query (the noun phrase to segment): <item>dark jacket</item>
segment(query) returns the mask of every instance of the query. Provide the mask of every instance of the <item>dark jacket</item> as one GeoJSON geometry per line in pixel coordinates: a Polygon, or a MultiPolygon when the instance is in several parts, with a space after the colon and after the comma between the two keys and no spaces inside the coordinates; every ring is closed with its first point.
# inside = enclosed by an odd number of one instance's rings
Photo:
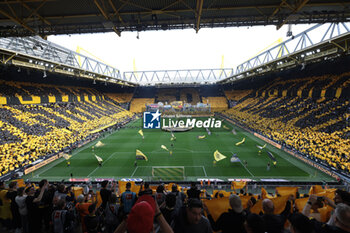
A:
{"type": "Polygon", "coordinates": [[[212,233],[212,228],[211,230],[210,224],[207,218],[203,216],[198,224],[190,224],[187,220],[186,207],[181,207],[175,219],[174,233],[212,233]]]}
{"type": "Polygon", "coordinates": [[[220,229],[222,233],[245,233],[244,224],[246,217],[246,216],[245,212],[239,213],[234,212],[231,208],[228,212],[225,212],[220,215],[216,222],[214,220],[212,216],[208,214],[208,218],[210,222],[211,226],[214,231],[220,231],[220,229]]]}

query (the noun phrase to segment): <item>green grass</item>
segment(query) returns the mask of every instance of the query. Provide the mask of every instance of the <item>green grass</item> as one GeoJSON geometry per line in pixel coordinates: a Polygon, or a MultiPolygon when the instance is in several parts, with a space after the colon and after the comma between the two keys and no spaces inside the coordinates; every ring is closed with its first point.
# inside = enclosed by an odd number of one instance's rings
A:
{"type": "Polygon", "coordinates": [[[51,180],[69,179],[71,172],[75,178],[113,178],[117,179],[126,178],[142,178],[146,180],[195,180],[199,178],[218,178],[224,180],[231,178],[246,178],[255,180],[266,179],[283,179],[295,181],[333,181],[331,177],[296,159],[290,155],[270,145],[259,155],[257,145],[265,145],[262,140],[241,129],[226,123],[229,128],[235,127],[237,135],[233,135],[230,130],[212,130],[212,135],[208,136],[204,129],[185,132],[175,133],[177,140],[173,142],[170,141],[171,133],[158,130],[144,130],[145,140],[137,133],[141,126],[141,119],[131,122],[126,128],[92,142],[73,152],[70,167],[67,167],[66,161],[62,158],[26,176],[27,179],[38,180],[45,178],[51,180]],[[91,147],[96,144],[99,140],[106,145],[99,147],[95,147],[95,153],[103,159],[103,164],[100,168],[92,152],[91,147]],[[266,152],[271,151],[277,159],[277,166],[267,171],[267,163],[272,163],[266,152]],[[142,160],[137,160],[137,167],[134,166],[136,149],[140,150],[148,157],[148,161],[142,160]],[[231,154],[236,152],[241,161],[246,160],[249,166],[244,167],[242,163],[230,163],[231,154]],[[217,149],[223,154],[228,157],[214,164],[213,153],[217,149]],[[182,166],[185,170],[170,168],[158,169],[152,174],[152,166],[182,166]],[[172,143],[174,144],[171,155],[159,147],[164,144],[170,151],[172,143]],[[245,143],[239,146],[234,145],[246,137],[245,143]],[[198,135],[206,135],[206,139],[197,139],[198,135]]]}

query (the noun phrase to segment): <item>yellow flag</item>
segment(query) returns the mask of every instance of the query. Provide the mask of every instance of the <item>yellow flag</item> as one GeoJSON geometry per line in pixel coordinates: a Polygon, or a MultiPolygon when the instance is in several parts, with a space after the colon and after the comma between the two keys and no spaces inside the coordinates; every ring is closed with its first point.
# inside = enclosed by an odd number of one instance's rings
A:
{"type": "Polygon", "coordinates": [[[222,154],[217,150],[214,152],[214,157],[215,161],[219,161],[224,159],[227,157],[222,154]]]}
{"type": "Polygon", "coordinates": [[[147,156],[140,151],[141,150],[136,149],[136,158],[139,159],[143,159],[147,161],[148,161],[148,160],[147,156]]]}
{"type": "Polygon", "coordinates": [[[103,159],[95,154],[94,153],[95,158],[99,161],[97,162],[103,162],[103,159]]]}
{"type": "Polygon", "coordinates": [[[95,146],[98,147],[104,146],[105,144],[100,141],[98,141],[95,146]]]}
{"type": "Polygon", "coordinates": [[[263,146],[256,145],[256,147],[260,149],[261,150],[265,148],[266,146],[266,144],[263,146]]]}
{"type": "Polygon", "coordinates": [[[236,143],[236,147],[237,146],[245,142],[245,138],[243,138],[242,141],[236,143]]]}
{"type": "Polygon", "coordinates": [[[229,197],[224,197],[220,198],[216,198],[209,200],[203,199],[203,201],[207,206],[210,211],[214,220],[217,220],[222,213],[227,211],[230,208],[229,203],[229,197]]]}
{"type": "Polygon", "coordinates": [[[282,187],[276,187],[276,191],[279,195],[283,196],[287,196],[292,195],[295,197],[296,197],[296,193],[298,192],[298,187],[286,187],[280,186],[282,187]]]}
{"type": "Polygon", "coordinates": [[[141,128],[138,132],[143,138],[144,135],[142,129],[141,128]]]}
{"type": "Polygon", "coordinates": [[[312,194],[317,194],[321,192],[324,192],[324,190],[321,185],[315,185],[311,187],[309,191],[309,195],[312,194]]]}
{"type": "Polygon", "coordinates": [[[269,195],[265,188],[261,187],[261,199],[270,198],[274,197],[270,195],[269,195]]]}
{"type": "Polygon", "coordinates": [[[72,156],[64,153],[63,156],[66,160],[69,160],[72,156]]]}
{"type": "Polygon", "coordinates": [[[232,181],[231,184],[231,189],[241,189],[245,187],[246,185],[246,181],[232,181]]]}
{"type": "Polygon", "coordinates": [[[161,148],[167,151],[169,151],[165,145],[161,145],[161,148]]]}

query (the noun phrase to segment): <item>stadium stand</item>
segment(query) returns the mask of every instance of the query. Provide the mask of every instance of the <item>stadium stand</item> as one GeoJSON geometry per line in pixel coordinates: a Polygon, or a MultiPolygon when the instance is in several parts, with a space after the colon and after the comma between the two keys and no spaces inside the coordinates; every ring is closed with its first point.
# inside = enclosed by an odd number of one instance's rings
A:
{"type": "Polygon", "coordinates": [[[201,99],[200,94],[199,94],[197,89],[191,88],[183,88],[181,89],[180,90],[180,101],[184,101],[186,103],[191,103],[193,105],[198,104],[196,103],[202,102],[201,99]]]}
{"type": "Polygon", "coordinates": [[[133,98],[133,93],[106,93],[105,95],[117,102],[120,103],[127,103],[131,102],[132,96],[133,98]]]}
{"type": "MultiPolygon", "coordinates": [[[[350,169],[350,161],[347,155],[350,150],[350,131],[349,122],[350,110],[349,93],[350,88],[349,77],[350,73],[345,69],[343,65],[350,58],[346,58],[336,62],[316,64],[310,67],[301,75],[299,69],[282,73],[277,77],[262,77],[259,86],[256,86],[254,90],[242,90],[238,91],[236,96],[231,97],[237,104],[225,112],[226,115],[248,128],[264,135],[287,148],[301,153],[305,156],[309,156],[314,160],[326,164],[332,168],[349,173],[350,169]]],[[[231,96],[235,94],[235,90],[230,90],[231,96]]],[[[254,85],[258,85],[256,81],[254,85]]]]}
{"type": "Polygon", "coordinates": [[[180,99],[178,89],[175,89],[167,88],[165,89],[157,89],[156,99],[155,102],[157,103],[159,102],[168,103],[168,104],[174,101],[178,101],[180,99]]]}
{"type": "Polygon", "coordinates": [[[145,110],[146,108],[146,104],[153,104],[155,101],[156,95],[155,97],[156,89],[157,88],[151,87],[137,87],[134,93],[134,95],[131,101],[130,106],[130,111],[135,113],[139,113],[145,110]]]}
{"type": "Polygon", "coordinates": [[[227,100],[225,97],[202,97],[202,98],[203,103],[207,103],[210,104],[212,112],[220,112],[228,109],[227,100]]]}
{"type": "Polygon", "coordinates": [[[106,93],[105,96],[106,96],[117,103],[123,108],[128,110],[130,107],[130,103],[133,96],[133,93],[106,93]]]}
{"type": "Polygon", "coordinates": [[[8,172],[20,167],[26,166],[43,157],[68,150],[76,147],[89,137],[100,128],[113,124],[118,124],[131,118],[133,114],[118,105],[111,100],[106,99],[104,95],[93,89],[78,87],[54,86],[54,85],[19,82],[1,80],[0,85],[0,94],[1,98],[0,113],[1,117],[0,124],[0,152],[1,156],[0,169],[0,175],[4,175],[8,172]]]}
{"type": "Polygon", "coordinates": [[[135,113],[139,113],[145,110],[146,106],[146,104],[153,104],[154,102],[154,98],[133,98],[130,105],[130,111],[135,113]]]}
{"type": "Polygon", "coordinates": [[[213,112],[220,112],[226,110],[228,107],[228,102],[221,86],[213,84],[214,85],[205,85],[200,87],[200,93],[202,101],[202,103],[206,104],[210,104],[212,113],[213,112]]]}

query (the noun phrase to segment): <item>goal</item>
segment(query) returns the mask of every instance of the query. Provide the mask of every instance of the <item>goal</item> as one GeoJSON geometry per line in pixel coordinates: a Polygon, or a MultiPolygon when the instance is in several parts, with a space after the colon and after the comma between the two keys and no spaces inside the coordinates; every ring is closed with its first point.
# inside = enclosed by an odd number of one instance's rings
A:
{"type": "Polygon", "coordinates": [[[152,166],[152,177],[157,179],[172,180],[184,180],[185,176],[185,167],[183,166],[152,166]]]}

